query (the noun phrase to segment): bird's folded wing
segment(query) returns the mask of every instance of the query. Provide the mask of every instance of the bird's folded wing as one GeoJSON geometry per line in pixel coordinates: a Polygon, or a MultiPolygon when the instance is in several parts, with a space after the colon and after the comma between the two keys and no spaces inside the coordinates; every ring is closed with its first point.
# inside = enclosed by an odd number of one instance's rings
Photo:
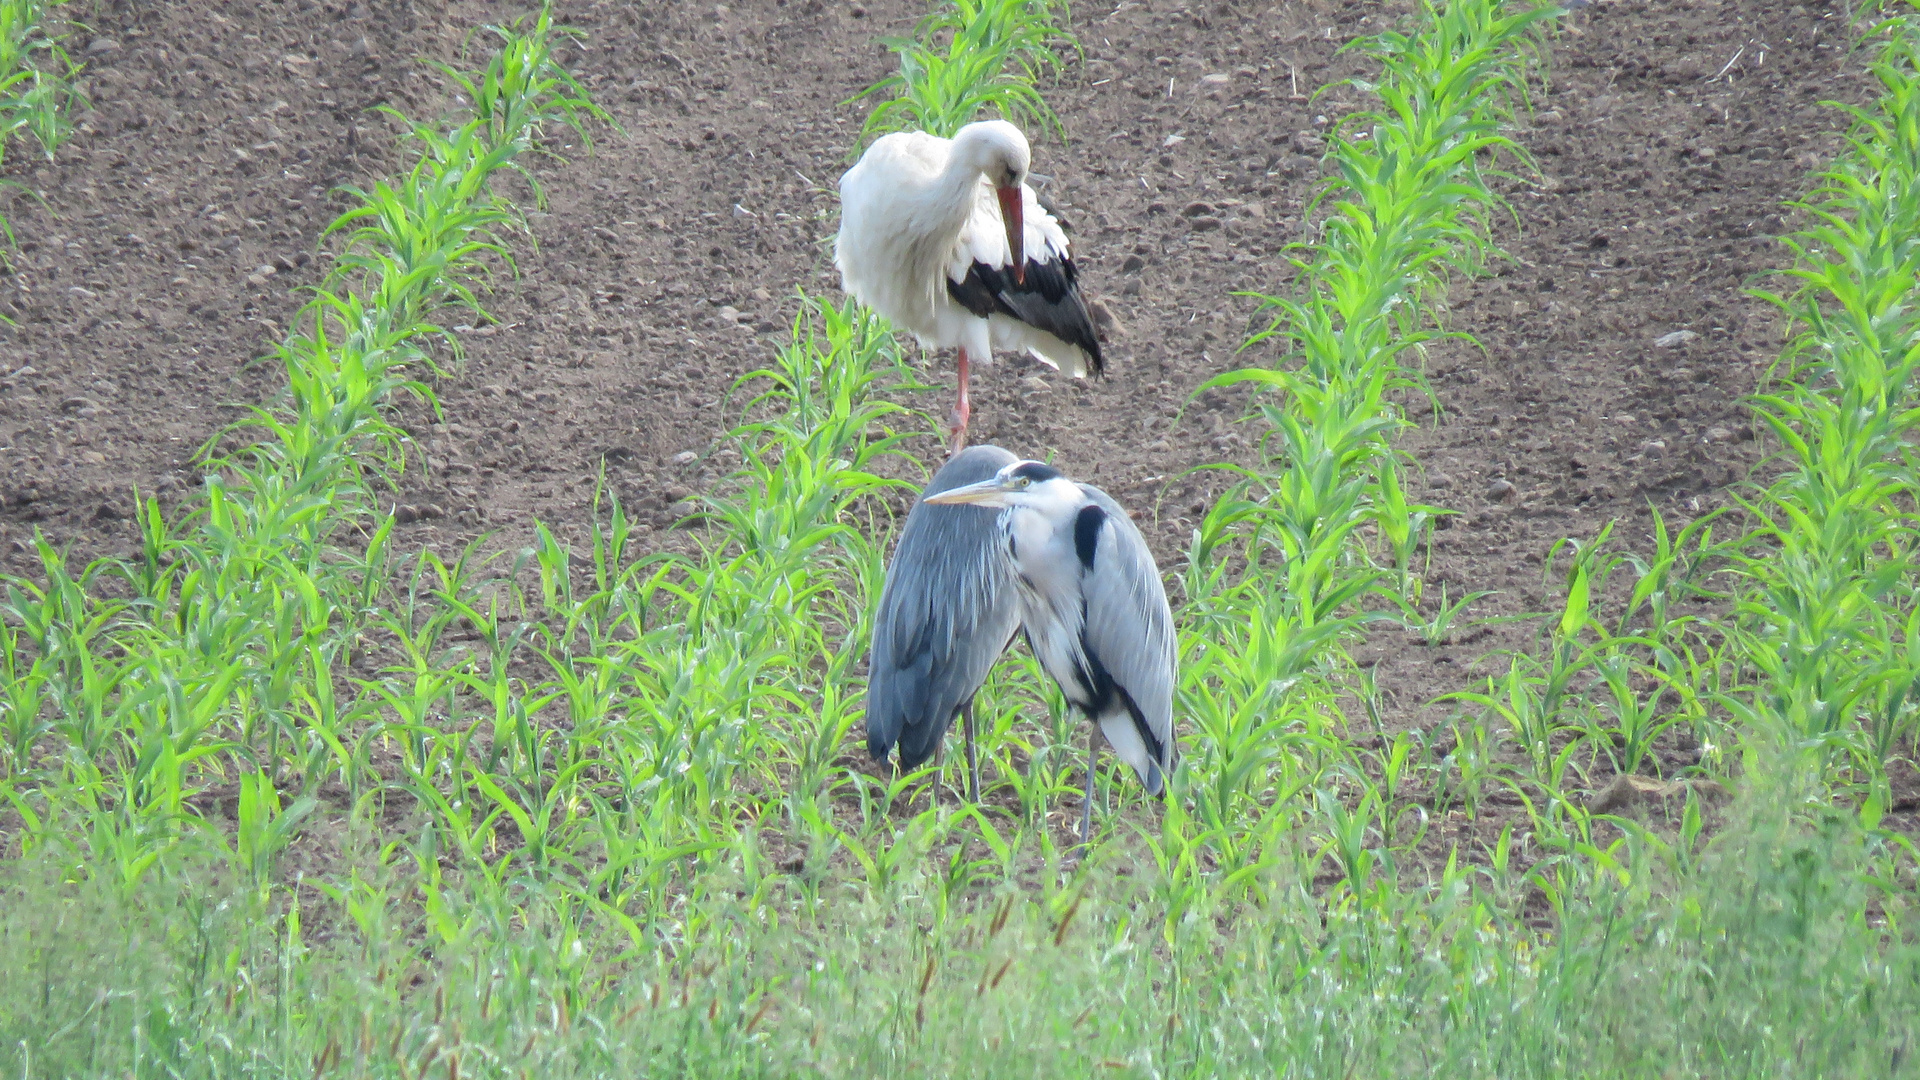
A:
{"type": "MultiPolygon", "coordinates": [[[[876,619],[870,666],[867,714],[870,749],[879,755],[898,741],[904,764],[916,764],[936,747],[956,711],[970,699],[1007,646],[1018,624],[1017,599],[1000,554],[996,510],[975,506],[926,505],[923,496],[910,513],[891,563],[876,619]]],[[[986,479],[1016,458],[998,447],[970,447],[942,469],[926,495],[986,479]]]]}
{"type": "Polygon", "coordinates": [[[1098,488],[1081,485],[1107,515],[1094,550],[1094,565],[1082,580],[1087,613],[1083,640],[1118,686],[1124,690],[1140,710],[1150,738],[1142,738],[1152,748],[1158,746],[1161,767],[1171,768],[1173,735],[1172,704],[1177,661],[1173,622],[1161,579],[1146,542],[1123,508],[1098,488]]]}

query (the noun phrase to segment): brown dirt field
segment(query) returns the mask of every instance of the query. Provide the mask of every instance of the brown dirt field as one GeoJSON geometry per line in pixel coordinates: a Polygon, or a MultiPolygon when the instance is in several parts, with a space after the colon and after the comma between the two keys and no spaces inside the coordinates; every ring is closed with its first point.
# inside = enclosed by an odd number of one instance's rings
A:
{"type": "MultiPolygon", "coordinates": [[[[1740,402],[1779,347],[1775,320],[1742,289],[1783,259],[1781,206],[1838,147],[1838,119],[1819,99],[1859,100],[1868,92],[1842,16],[1784,0],[1620,1],[1578,10],[1550,46],[1548,79],[1519,138],[1537,157],[1544,179],[1511,184],[1496,239],[1513,258],[1453,294],[1453,324],[1485,345],[1437,348],[1428,371],[1441,410],[1404,439],[1429,500],[1462,512],[1438,537],[1433,578],[1453,590],[1500,589],[1474,616],[1537,609],[1550,602],[1540,563],[1553,542],[1620,520],[1619,539],[1640,544],[1652,503],[1674,524],[1715,508],[1759,460],[1740,402]],[[1681,329],[1695,335],[1675,348],[1654,342],[1681,329]]],[[[601,459],[626,502],[664,543],[679,501],[719,475],[715,463],[673,464],[680,451],[704,452],[737,414],[729,384],[766,361],[794,311],[793,287],[838,298],[829,252],[837,181],[864,110],[841,103],[891,69],[874,37],[910,31],[921,3],[758,0],[728,5],[561,4],[563,18],[590,36],[564,56],[625,129],[543,170],[552,203],[531,222],[538,244],[488,300],[499,325],[465,333],[466,366],[440,388],[447,424],[409,413],[428,453],[398,500],[437,515],[402,528],[402,543],[452,548],[489,528],[513,544],[538,517],[580,536],[601,459]]],[[[279,383],[272,365],[255,366],[326,263],[315,238],[340,207],[330,189],[390,172],[401,158],[374,104],[428,114],[443,91],[413,56],[452,57],[469,27],[520,10],[495,4],[278,2],[253,5],[103,5],[80,47],[95,110],[53,164],[13,160],[48,205],[13,200],[21,247],[0,299],[19,327],[0,333],[0,566],[25,572],[34,528],[85,553],[131,550],[130,489],[177,493],[192,483],[191,450],[279,383]]],[[[1357,2],[1238,7],[1126,1],[1075,9],[1087,63],[1047,95],[1066,123],[1068,142],[1037,141],[1035,168],[1073,233],[1083,279],[1119,318],[1109,378],[1083,385],[1012,357],[976,375],[975,437],[1058,462],[1158,520],[1146,530],[1170,572],[1218,481],[1189,469],[1250,453],[1237,398],[1217,392],[1181,410],[1199,383],[1267,353],[1234,356],[1254,306],[1234,291],[1284,288],[1282,245],[1302,237],[1301,213],[1320,174],[1316,130],[1360,99],[1342,87],[1311,103],[1303,95],[1361,70],[1336,47],[1404,9],[1357,2]]],[[[1359,650],[1406,723],[1442,719],[1421,703],[1463,684],[1477,656],[1526,643],[1527,629],[1477,629],[1436,650],[1394,631],[1359,650]]],[[[925,365],[928,380],[951,386],[949,357],[925,365]]],[[[912,449],[929,466],[940,450],[930,430],[912,449]]],[[[946,389],[922,403],[944,417],[946,389]]]]}

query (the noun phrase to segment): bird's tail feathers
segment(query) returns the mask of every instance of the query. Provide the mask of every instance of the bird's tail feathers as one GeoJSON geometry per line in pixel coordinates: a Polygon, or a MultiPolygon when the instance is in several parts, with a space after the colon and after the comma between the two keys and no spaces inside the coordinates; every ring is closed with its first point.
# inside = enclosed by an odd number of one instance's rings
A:
{"type": "Polygon", "coordinates": [[[891,723],[877,713],[870,699],[867,729],[867,745],[870,755],[875,761],[885,762],[902,733],[897,718],[891,723]]]}
{"type": "Polygon", "coordinates": [[[899,740],[899,766],[903,773],[918,767],[933,756],[940,749],[952,720],[950,711],[944,723],[931,716],[905,726],[901,732],[899,740]]]}
{"type": "Polygon", "coordinates": [[[1028,353],[1042,363],[1056,370],[1060,370],[1064,367],[1075,378],[1086,378],[1089,370],[1086,354],[1082,349],[1070,346],[1063,351],[1068,355],[1065,363],[1033,346],[1029,346],[1028,353]]]}
{"type": "Polygon", "coordinates": [[[1164,776],[1157,761],[1155,761],[1131,714],[1124,707],[1100,718],[1099,724],[1110,746],[1118,756],[1135,770],[1149,794],[1159,796],[1164,789],[1164,776]]]}

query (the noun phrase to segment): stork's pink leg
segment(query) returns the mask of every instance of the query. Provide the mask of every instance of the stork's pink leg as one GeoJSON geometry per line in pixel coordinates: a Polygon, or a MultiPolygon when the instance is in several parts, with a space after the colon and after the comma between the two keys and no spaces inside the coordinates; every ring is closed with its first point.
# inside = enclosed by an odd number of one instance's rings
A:
{"type": "Polygon", "coordinates": [[[950,454],[956,454],[967,445],[966,434],[971,411],[968,389],[970,369],[970,360],[967,350],[963,347],[958,350],[958,402],[949,419],[949,428],[952,439],[950,454]]]}

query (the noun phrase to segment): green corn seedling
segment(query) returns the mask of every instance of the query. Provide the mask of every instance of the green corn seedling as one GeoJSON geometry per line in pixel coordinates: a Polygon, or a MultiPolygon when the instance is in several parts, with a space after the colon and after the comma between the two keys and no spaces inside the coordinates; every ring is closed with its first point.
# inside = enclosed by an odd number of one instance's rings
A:
{"type": "Polygon", "coordinates": [[[861,144],[891,131],[918,130],[948,138],[989,109],[1022,126],[1059,129],[1059,121],[1040,94],[1035,83],[1059,69],[1063,52],[1077,49],[1073,37],[1062,28],[1067,21],[1066,5],[1052,0],[946,0],[919,24],[913,37],[881,39],[899,59],[899,71],[857,95],[853,101],[882,96],[862,127],[861,144]]]}

